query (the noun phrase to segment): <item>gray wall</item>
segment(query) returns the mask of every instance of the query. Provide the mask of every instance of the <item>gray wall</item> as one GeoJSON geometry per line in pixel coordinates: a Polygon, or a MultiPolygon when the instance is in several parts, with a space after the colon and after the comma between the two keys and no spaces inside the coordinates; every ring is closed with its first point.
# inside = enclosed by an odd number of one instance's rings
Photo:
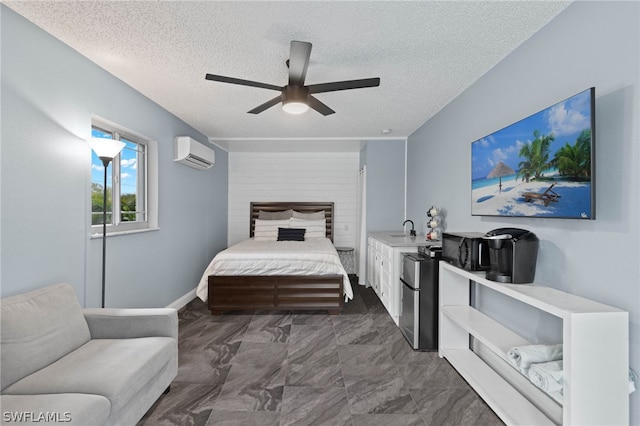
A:
{"type": "Polygon", "coordinates": [[[1,4],[2,57],[1,258],[1,293],[3,297],[58,282],[70,282],[83,306],[100,306],[102,240],[90,238],[91,153],[85,139],[90,136],[91,115],[95,114],[158,141],[159,202],[159,231],[112,237],[107,240],[107,307],[140,307],[165,306],[194,289],[204,269],[215,253],[226,246],[228,157],[225,152],[216,148],[216,165],[203,173],[173,162],[173,138],[184,134],[205,143],[206,137],[53,37],[42,31],[1,4]]]}
{"type": "MultiPolygon", "coordinates": [[[[630,362],[633,369],[640,373],[640,210],[640,146],[639,142],[640,114],[638,94],[640,86],[640,2],[576,2],[486,74],[413,134],[408,141],[408,216],[419,217],[427,200],[446,209],[447,230],[456,231],[485,231],[504,226],[522,227],[535,232],[541,241],[537,266],[536,281],[568,292],[615,306],[630,312],[630,362]],[[593,221],[542,219],[471,217],[470,212],[470,143],[591,86],[596,86],[596,179],[597,219],[593,221]],[[439,176],[440,185],[428,188],[420,184],[433,176],[439,176]],[[428,157],[430,168],[423,167],[428,157]]],[[[483,310],[537,341],[559,337],[560,322],[487,295],[480,295],[479,302],[483,310]]],[[[640,424],[640,391],[631,396],[631,424],[640,424]]]]}
{"type": "Polygon", "coordinates": [[[393,230],[401,230],[404,219],[405,191],[405,140],[378,140],[367,142],[365,148],[361,154],[361,163],[367,164],[367,232],[393,230]]]}

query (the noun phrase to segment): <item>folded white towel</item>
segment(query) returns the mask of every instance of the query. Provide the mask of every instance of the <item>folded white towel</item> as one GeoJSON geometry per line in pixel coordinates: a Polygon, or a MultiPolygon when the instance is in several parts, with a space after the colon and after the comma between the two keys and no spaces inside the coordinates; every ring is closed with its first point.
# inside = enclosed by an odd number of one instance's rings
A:
{"type": "Polygon", "coordinates": [[[563,384],[563,360],[553,361],[544,363],[532,364],[529,370],[528,375],[531,382],[538,387],[547,392],[558,392],[562,390],[563,384]]]}
{"type": "Polygon", "coordinates": [[[534,363],[543,363],[545,362],[561,360],[563,356],[563,348],[562,344],[557,344],[555,345],[530,345],[510,348],[507,353],[509,362],[524,375],[527,375],[530,365],[534,363]]]}

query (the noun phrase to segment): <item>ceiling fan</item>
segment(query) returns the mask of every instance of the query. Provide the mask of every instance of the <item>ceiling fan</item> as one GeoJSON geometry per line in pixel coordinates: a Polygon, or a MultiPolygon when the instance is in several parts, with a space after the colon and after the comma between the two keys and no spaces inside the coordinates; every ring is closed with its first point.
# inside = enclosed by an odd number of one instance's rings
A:
{"type": "Polygon", "coordinates": [[[381,78],[374,78],[304,85],[312,46],[311,42],[291,41],[290,46],[290,56],[286,63],[289,69],[289,83],[284,86],[279,86],[253,81],[211,74],[206,74],[206,79],[221,82],[281,91],[280,95],[247,112],[253,114],[258,114],[281,102],[285,111],[292,114],[300,114],[306,111],[310,107],[326,116],[336,112],[313,96],[313,94],[379,86],[381,78]]]}

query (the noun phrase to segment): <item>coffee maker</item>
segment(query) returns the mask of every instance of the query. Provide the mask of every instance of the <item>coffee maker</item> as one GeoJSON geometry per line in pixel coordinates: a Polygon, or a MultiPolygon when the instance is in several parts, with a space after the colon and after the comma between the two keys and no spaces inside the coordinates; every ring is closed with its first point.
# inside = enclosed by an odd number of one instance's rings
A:
{"type": "Polygon", "coordinates": [[[523,283],[530,283],[534,281],[539,241],[535,234],[527,230],[514,228],[500,228],[487,232],[483,238],[487,240],[489,251],[490,268],[486,273],[486,278],[493,281],[518,284],[523,283]]]}

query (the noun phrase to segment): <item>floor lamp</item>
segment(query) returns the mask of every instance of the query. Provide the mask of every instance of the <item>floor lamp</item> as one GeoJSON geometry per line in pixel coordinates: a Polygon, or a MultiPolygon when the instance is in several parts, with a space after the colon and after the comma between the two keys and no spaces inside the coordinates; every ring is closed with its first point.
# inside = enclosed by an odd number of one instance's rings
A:
{"type": "Polygon", "coordinates": [[[102,256],[102,308],[105,308],[106,260],[106,234],[107,212],[107,168],[109,164],[120,152],[124,147],[126,143],[115,140],[103,138],[91,138],[88,142],[92,150],[93,150],[103,163],[104,167],[103,205],[103,209],[102,256]]]}

